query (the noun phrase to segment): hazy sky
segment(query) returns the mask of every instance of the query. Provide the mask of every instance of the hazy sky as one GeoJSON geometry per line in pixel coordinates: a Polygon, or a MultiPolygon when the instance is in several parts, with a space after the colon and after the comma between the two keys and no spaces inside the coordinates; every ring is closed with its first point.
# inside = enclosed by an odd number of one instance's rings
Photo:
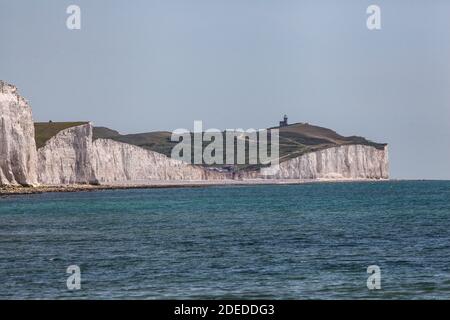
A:
{"type": "Polygon", "coordinates": [[[260,0],[198,0],[122,1],[0,0],[0,78],[18,86],[21,93],[31,102],[35,121],[57,121],[90,120],[100,126],[107,126],[125,133],[182,128],[192,129],[194,120],[203,120],[207,128],[263,128],[277,124],[283,114],[287,113],[291,122],[307,122],[331,128],[344,135],[361,135],[378,142],[390,143],[391,177],[396,178],[421,178],[450,179],[450,1],[446,0],[346,0],[342,1],[260,0]],[[369,31],[366,26],[366,9],[371,3],[381,6],[382,31],[369,31]],[[71,3],[81,6],[81,30],[67,30],[66,25],[66,9],[71,3]]]}

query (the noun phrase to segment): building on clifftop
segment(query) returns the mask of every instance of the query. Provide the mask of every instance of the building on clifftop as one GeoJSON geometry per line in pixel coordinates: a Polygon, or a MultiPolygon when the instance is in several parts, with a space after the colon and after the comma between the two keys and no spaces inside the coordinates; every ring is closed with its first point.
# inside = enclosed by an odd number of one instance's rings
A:
{"type": "Polygon", "coordinates": [[[283,120],[279,122],[279,127],[283,127],[288,126],[288,119],[287,115],[284,115],[283,120]]]}

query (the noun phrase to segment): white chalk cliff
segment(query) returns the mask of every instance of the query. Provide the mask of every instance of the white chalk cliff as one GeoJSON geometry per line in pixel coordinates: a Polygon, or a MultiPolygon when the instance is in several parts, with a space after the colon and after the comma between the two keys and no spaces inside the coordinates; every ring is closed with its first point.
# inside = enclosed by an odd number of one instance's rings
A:
{"type": "MultiPolygon", "coordinates": [[[[62,130],[45,142],[43,146],[36,151],[35,135],[31,109],[25,99],[19,96],[15,87],[0,80],[0,185],[26,185],[109,184],[133,182],[170,181],[180,180],[185,181],[214,180],[232,179],[234,174],[216,171],[172,159],[162,154],[133,145],[108,139],[93,139],[93,128],[91,122],[62,130]]],[[[279,179],[389,179],[387,145],[384,149],[362,144],[349,144],[316,151],[282,162],[279,167],[281,169],[269,178],[256,171],[243,172],[234,176],[241,179],[268,178],[279,179]]]]}
{"type": "Polygon", "coordinates": [[[280,163],[279,168],[281,169],[271,178],[284,179],[389,179],[388,147],[386,145],[383,150],[371,146],[361,145],[343,145],[305,154],[296,158],[280,163]]]}
{"type": "Polygon", "coordinates": [[[16,87],[0,80],[0,185],[36,185],[37,181],[36,168],[37,160],[33,121],[31,109],[26,100],[19,95],[16,87]]]}
{"type": "Polygon", "coordinates": [[[172,159],[162,154],[144,149],[140,147],[107,139],[98,139],[93,142],[92,166],[95,177],[99,183],[112,183],[117,182],[132,181],[136,182],[140,181],[159,180],[167,181],[180,180],[194,181],[203,180],[221,180],[227,178],[227,176],[204,168],[199,166],[190,165],[179,160],[172,159]]]}
{"type": "Polygon", "coordinates": [[[132,145],[107,139],[98,139],[93,141],[92,124],[88,123],[62,130],[46,142],[44,146],[38,149],[38,179],[41,184],[48,185],[83,184],[108,184],[128,182],[138,183],[148,181],[161,181],[184,180],[192,181],[213,179],[218,180],[226,178],[226,176],[206,169],[169,158],[164,155],[132,145]]]}
{"type": "MultiPolygon", "coordinates": [[[[106,139],[98,139],[92,142],[92,124],[87,124],[63,130],[47,142],[45,146],[38,150],[39,166],[39,182],[43,184],[58,184],[89,183],[110,184],[128,182],[163,181],[172,181],[177,180],[188,181],[232,179],[232,175],[210,170],[172,159],[162,154],[129,144],[106,139]]],[[[235,176],[244,179],[264,178],[279,179],[334,179],[338,180],[353,179],[389,179],[387,146],[382,149],[364,145],[343,145],[309,153],[283,162],[279,166],[279,171],[270,176],[265,176],[256,172],[249,172],[235,176]]]]}
{"type": "Polygon", "coordinates": [[[86,124],[73,127],[63,130],[48,140],[44,146],[38,149],[38,179],[41,184],[48,185],[81,184],[96,183],[95,175],[93,173],[91,161],[92,161],[92,124],[86,124]]]}

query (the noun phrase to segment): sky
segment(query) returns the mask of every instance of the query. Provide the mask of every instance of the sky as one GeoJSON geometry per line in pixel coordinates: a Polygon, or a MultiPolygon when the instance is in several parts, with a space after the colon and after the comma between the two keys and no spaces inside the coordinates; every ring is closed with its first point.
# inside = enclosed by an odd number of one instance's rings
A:
{"type": "Polygon", "coordinates": [[[305,122],[330,128],[343,135],[360,135],[374,141],[389,143],[391,177],[399,179],[450,179],[450,1],[446,0],[347,0],[343,1],[327,0],[121,0],[72,1],[56,0],[0,0],[0,79],[16,85],[21,93],[31,104],[35,121],[93,121],[95,125],[109,127],[124,133],[132,133],[183,128],[192,130],[194,120],[202,120],[205,128],[264,128],[276,125],[286,113],[290,122],[305,122]],[[66,27],[67,7],[73,3],[81,8],[81,30],[70,30],[66,27]],[[366,25],[368,5],[377,4],[381,10],[381,30],[369,30],[366,25]]]}

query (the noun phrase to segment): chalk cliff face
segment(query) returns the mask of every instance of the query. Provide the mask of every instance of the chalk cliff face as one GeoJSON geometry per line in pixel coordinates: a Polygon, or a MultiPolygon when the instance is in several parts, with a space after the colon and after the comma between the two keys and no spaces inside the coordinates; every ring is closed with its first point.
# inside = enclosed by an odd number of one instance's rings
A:
{"type": "MultiPolygon", "coordinates": [[[[172,159],[162,154],[129,144],[107,139],[98,139],[93,141],[91,124],[86,124],[63,130],[49,140],[43,147],[38,150],[38,181],[44,185],[83,184],[148,183],[152,181],[188,181],[233,179],[232,174],[214,171],[172,159]]],[[[387,145],[384,150],[364,145],[345,145],[309,153],[281,163],[277,172],[273,175],[266,176],[256,171],[242,172],[234,176],[238,179],[268,178],[277,179],[389,179],[387,145]]]]}
{"type": "Polygon", "coordinates": [[[301,156],[281,163],[279,172],[272,177],[280,179],[389,179],[388,156],[388,151],[387,146],[382,150],[376,148],[371,146],[359,145],[343,145],[345,146],[334,147],[306,154],[301,156]]]}
{"type": "Polygon", "coordinates": [[[0,185],[37,185],[36,164],[37,157],[32,116],[31,109],[26,100],[19,95],[16,87],[0,80],[0,185]]]}
{"type": "Polygon", "coordinates": [[[86,125],[75,126],[61,131],[49,140],[38,151],[38,176],[39,182],[46,185],[83,184],[99,184],[133,182],[138,183],[148,181],[163,180],[205,180],[212,179],[217,180],[224,179],[228,176],[201,167],[190,165],[178,160],[171,159],[161,154],[132,145],[107,139],[101,139],[93,140],[91,123],[86,125]]]}
{"type": "Polygon", "coordinates": [[[313,152],[282,162],[279,166],[280,170],[269,176],[257,171],[245,171],[234,174],[192,165],[168,157],[162,154],[133,145],[109,139],[93,139],[93,126],[89,123],[74,126],[60,131],[46,141],[44,146],[36,150],[34,126],[30,106],[17,92],[17,88],[0,80],[0,185],[35,185],[39,184],[50,185],[79,184],[104,184],[182,180],[186,181],[265,178],[280,179],[389,179],[387,147],[358,144],[346,144],[313,152]]]}
{"type": "Polygon", "coordinates": [[[92,155],[92,124],[87,124],[69,128],[61,131],[50,139],[46,143],[42,148],[38,149],[38,179],[40,183],[48,185],[79,184],[95,183],[97,182],[93,173],[91,161],[92,155]]]}
{"type": "Polygon", "coordinates": [[[92,163],[95,176],[100,183],[109,183],[130,181],[169,180],[219,180],[227,178],[226,175],[188,164],[181,161],[169,158],[162,154],[151,151],[132,145],[107,139],[98,139],[93,142],[93,150],[92,163]]]}

